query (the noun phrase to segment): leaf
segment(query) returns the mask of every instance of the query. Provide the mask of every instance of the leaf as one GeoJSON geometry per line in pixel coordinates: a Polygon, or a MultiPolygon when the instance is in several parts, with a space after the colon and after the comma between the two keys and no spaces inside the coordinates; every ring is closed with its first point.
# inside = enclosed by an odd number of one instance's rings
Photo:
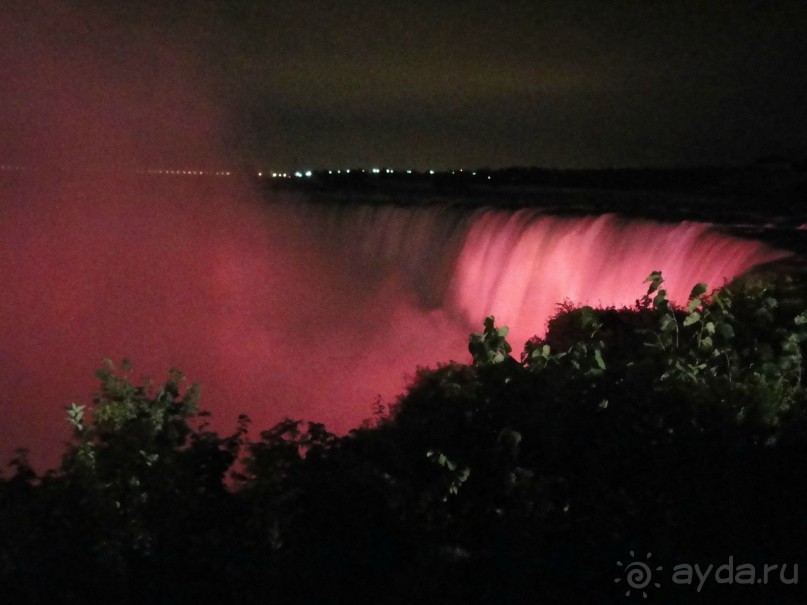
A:
{"type": "Polygon", "coordinates": [[[605,363],[602,357],[601,353],[599,349],[595,349],[594,353],[594,357],[596,362],[600,369],[605,369],[606,367],[605,363]]]}
{"type": "Polygon", "coordinates": [[[660,328],[662,332],[667,332],[671,331],[675,329],[676,323],[675,319],[672,316],[664,314],[660,321],[660,328]]]}
{"type": "Polygon", "coordinates": [[[715,333],[715,324],[712,322],[707,322],[704,327],[707,333],[711,335],[715,333]]]}
{"type": "Polygon", "coordinates": [[[67,410],[67,419],[69,423],[76,427],[79,431],[83,430],[83,421],[84,411],[86,407],[85,405],[78,405],[72,402],[70,406],[67,410]]]}
{"type": "Polygon", "coordinates": [[[594,319],[594,309],[590,306],[583,306],[580,310],[580,322],[583,327],[587,327],[594,319]]]}
{"type": "Polygon", "coordinates": [[[701,301],[699,298],[695,298],[689,302],[685,310],[689,313],[693,312],[696,309],[701,305],[701,301]]]}
{"type": "Polygon", "coordinates": [[[699,297],[706,292],[708,287],[706,283],[701,282],[695,285],[691,291],[689,298],[691,300],[699,297]]]}
{"type": "Polygon", "coordinates": [[[699,312],[696,311],[691,313],[685,318],[683,322],[683,326],[686,327],[691,325],[697,322],[702,318],[699,312]]]}
{"type": "Polygon", "coordinates": [[[75,417],[80,418],[83,416],[83,412],[86,407],[85,405],[78,405],[72,402],[69,409],[68,408],[68,413],[71,417],[75,417]]]}
{"type": "Polygon", "coordinates": [[[653,271],[644,281],[644,283],[650,282],[650,285],[648,289],[647,294],[649,295],[656,291],[664,280],[660,271],[653,271]]]}
{"type": "Polygon", "coordinates": [[[734,328],[731,327],[731,324],[723,322],[720,322],[717,326],[717,330],[720,335],[725,339],[734,338],[734,328]]]}
{"type": "Polygon", "coordinates": [[[509,327],[508,326],[504,326],[499,328],[498,328],[497,332],[500,337],[504,338],[508,335],[509,331],[509,327]]]}

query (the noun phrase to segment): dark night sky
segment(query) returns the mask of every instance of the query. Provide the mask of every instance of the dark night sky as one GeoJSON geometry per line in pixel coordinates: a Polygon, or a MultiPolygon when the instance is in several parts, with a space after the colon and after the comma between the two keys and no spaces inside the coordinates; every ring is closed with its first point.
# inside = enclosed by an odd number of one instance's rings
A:
{"type": "Polygon", "coordinates": [[[136,148],[140,162],[163,156],[181,159],[189,145],[159,145],[165,132],[175,132],[174,142],[217,137],[231,159],[267,168],[325,167],[382,165],[423,168],[535,165],[554,167],[587,167],[746,162],[771,153],[807,157],[807,4],[801,0],[770,2],[738,0],[690,1],[429,1],[223,0],[203,2],[10,2],[5,4],[2,74],[16,84],[0,91],[0,152],[12,157],[32,135],[20,124],[81,106],[81,116],[53,118],[60,124],[71,122],[68,147],[85,136],[113,140],[125,129],[158,133],[136,148]],[[45,86],[24,74],[38,71],[44,56],[66,78],[45,86]],[[28,96],[59,95],[60,103],[28,103],[28,96]],[[172,107],[158,115],[174,117],[166,124],[152,110],[159,105],[172,107]],[[216,129],[201,123],[215,114],[216,129]],[[107,116],[95,122],[93,112],[107,116]]]}

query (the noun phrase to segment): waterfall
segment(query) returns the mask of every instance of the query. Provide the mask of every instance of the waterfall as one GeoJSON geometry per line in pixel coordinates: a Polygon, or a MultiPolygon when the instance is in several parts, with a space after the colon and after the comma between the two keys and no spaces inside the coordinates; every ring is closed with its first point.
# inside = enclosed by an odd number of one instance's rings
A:
{"type": "Polygon", "coordinates": [[[343,252],[348,265],[376,280],[395,273],[425,308],[441,308],[476,326],[486,315],[494,314],[500,324],[508,324],[515,338],[522,341],[544,331],[546,320],[555,312],[557,304],[565,301],[598,306],[631,306],[643,293],[643,281],[653,271],[662,270],[670,299],[684,304],[693,285],[702,281],[715,288],[757,265],[781,258],[787,254],[751,240],[734,237],[709,224],[693,222],[666,224],[643,220],[627,220],[612,214],[569,218],[551,215],[536,209],[508,211],[486,208],[468,210],[458,206],[402,207],[398,206],[338,205],[333,207],[315,206],[307,210],[311,224],[318,225],[323,241],[343,252]]]}

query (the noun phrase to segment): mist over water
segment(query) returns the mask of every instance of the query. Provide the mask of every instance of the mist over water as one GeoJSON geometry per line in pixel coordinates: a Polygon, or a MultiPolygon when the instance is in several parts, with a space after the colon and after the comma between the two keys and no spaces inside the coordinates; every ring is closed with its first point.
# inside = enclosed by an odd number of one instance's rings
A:
{"type": "Polygon", "coordinates": [[[262,429],[286,415],[326,421],[333,429],[346,430],[368,415],[377,394],[392,395],[404,385],[404,372],[461,353],[467,329],[447,320],[442,310],[423,308],[399,279],[410,277],[392,269],[383,277],[374,263],[346,263],[338,246],[321,239],[291,202],[267,204],[240,187],[214,181],[109,179],[53,184],[32,183],[4,190],[0,214],[0,403],[3,444],[29,446],[48,461],[61,447],[57,436],[66,436],[62,410],[70,401],[87,402],[97,386],[92,373],[103,357],[133,359],[136,379],[147,374],[159,381],[170,367],[181,368],[193,381],[203,381],[203,402],[225,426],[232,425],[238,413],[248,413],[262,429]]]}
{"type": "Polygon", "coordinates": [[[174,366],[203,384],[203,407],[213,410],[217,428],[228,428],[243,411],[260,430],[287,416],[323,421],[332,429],[345,432],[370,415],[377,395],[391,401],[417,366],[467,358],[467,337],[488,313],[512,328],[511,341],[517,351],[529,336],[541,333],[556,304],[564,299],[606,305],[630,304],[642,294],[644,277],[653,270],[664,270],[673,300],[684,301],[693,283],[704,281],[717,286],[754,265],[782,255],[757,243],[735,239],[702,224],[665,225],[622,220],[610,215],[574,219],[544,216],[534,211],[463,210],[446,206],[417,207],[313,204],[297,198],[266,200],[233,179],[174,177],[104,178],[51,182],[34,180],[3,189],[0,216],[0,403],[3,444],[32,446],[36,460],[52,462],[61,445],[53,436],[67,435],[62,409],[72,401],[87,402],[96,388],[93,372],[103,357],[134,360],[134,379],[147,375],[159,380],[174,366]]]}

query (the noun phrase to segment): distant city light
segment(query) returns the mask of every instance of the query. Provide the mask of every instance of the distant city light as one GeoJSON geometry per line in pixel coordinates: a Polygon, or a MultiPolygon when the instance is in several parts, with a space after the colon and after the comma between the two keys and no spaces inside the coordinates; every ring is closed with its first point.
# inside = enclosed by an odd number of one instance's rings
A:
{"type": "Polygon", "coordinates": [[[373,174],[377,174],[380,173],[380,169],[378,168],[372,168],[372,172],[373,174]]]}
{"type": "Polygon", "coordinates": [[[300,178],[302,178],[303,174],[300,172],[298,171],[294,173],[295,177],[300,178]]]}
{"type": "Polygon", "coordinates": [[[435,171],[433,170],[429,170],[429,174],[434,175],[435,173],[435,171]]]}
{"type": "MultiPolygon", "coordinates": [[[[221,176],[230,176],[232,172],[220,170],[219,171],[207,170],[175,169],[164,169],[150,168],[148,169],[136,171],[141,174],[168,175],[200,176],[208,175],[221,176]]],[[[262,177],[262,172],[257,174],[262,177]]]]}
{"type": "Polygon", "coordinates": [[[311,177],[312,176],[312,172],[309,170],[305,172],[305,176],[307,177],[311,177]]]}

